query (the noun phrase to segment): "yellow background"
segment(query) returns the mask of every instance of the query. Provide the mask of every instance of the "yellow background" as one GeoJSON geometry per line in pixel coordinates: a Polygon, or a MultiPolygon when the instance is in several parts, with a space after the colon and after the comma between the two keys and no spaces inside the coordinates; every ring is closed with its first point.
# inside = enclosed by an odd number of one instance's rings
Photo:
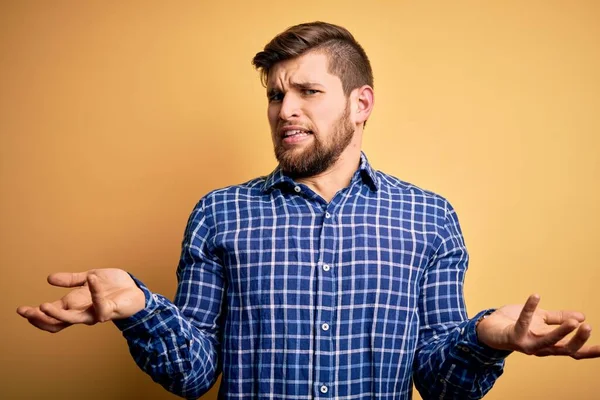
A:
{"type": "MultiPolygon", "coordinates": [[[[472,258],[465,288],[470,316],[483,308],[524,301],[531,292],[541,293],[543,307],[584,310],[597,333],[590,341],[600,345],[599,257],[600,253],[600,1],[395,2],[262,1],[258,2],[70,1],[12,1],[0,3],[0,233],[2,353],[0,399],[165,399],[174,398],[139,371],[129,355],[125,341],[113,324],[73,327],[55,336],[35,329],[14,312],[18,305],[39,303],[60,296],[63,291],[45,284],[48,272],[120,266],[140,277],[151,289],[172,297],[175,287],[174,273],[186,219],[196,201],[209,190],[267,174],[275,165],[267,124],[265,93],[249,60],[276,34],[293,24],[320,19],[346,26],[366,48],[375,72],[376,107],[366,131],[364,148],[375,167],[446,196],[457,209],[472,258]]],[[[513,355],[488,399],[600,399],[600,360],[581,361],[513,355]]]]}

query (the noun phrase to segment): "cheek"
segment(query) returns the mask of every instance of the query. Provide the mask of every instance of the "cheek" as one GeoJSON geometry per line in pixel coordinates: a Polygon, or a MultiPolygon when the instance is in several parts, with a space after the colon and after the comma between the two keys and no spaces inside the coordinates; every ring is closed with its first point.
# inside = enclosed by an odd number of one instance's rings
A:
{"type": "Polygon", "coordinates": [[[270,128],[271,138],[274,144],[275,143],[277,142],[276,137],[276,133],[278,121],[278,110],[275,110],[275,107],[273,107],[269,106],[267,110],[267,116],[270,128]]]}
{"type": "Polygon", "coordinates": [[[269,122],[270,126],[273,127],[277,124],[279,112],[279,109],[274,105],[269,105],[267,109],[267,115],[269,122]]]}
{"type": "Polygon", "coordinates": [[[335,111],[331,111],[327,112],[321,112],[313,113],[309,118],[314,127],[322,134],[328,134],[332,129],[332,127],[335,123],[336,119],[331,117],[335,115],[335,111]]]}

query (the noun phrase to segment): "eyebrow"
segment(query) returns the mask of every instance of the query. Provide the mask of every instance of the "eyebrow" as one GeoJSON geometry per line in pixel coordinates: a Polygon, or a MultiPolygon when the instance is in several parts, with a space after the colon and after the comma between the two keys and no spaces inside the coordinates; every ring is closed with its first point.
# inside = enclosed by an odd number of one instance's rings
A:
{"type": "Polygon", "coordinates": [[[297,88],[305,88],[309,87],[322,86],[321,84],[314,82],[310,82],[306,81],[308,82],[292,82],[291,85],[292,87],[297,88]]]}
{"type": "MultiPolygon", "coordinates": [[[[319,83],[306,81],[304,82],[293,82],[289,85],[296,89],[302,89],[318,87],[323,87],[323,85],[319,83]]],[[[281,92],[281,90],[277,88],[271,88],[267,90],[267,96],[270,97],[281,92]]]]}

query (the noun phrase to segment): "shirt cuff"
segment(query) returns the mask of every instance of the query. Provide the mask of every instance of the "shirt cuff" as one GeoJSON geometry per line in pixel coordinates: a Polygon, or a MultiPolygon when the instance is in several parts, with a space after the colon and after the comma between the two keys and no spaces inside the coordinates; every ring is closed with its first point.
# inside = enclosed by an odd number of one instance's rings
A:
{"type": "Polygon", "coordinates": [[[461,328],[461,334],[459,340],[454,349],[454,356],[467,362],[474,359],[482,364],[491,365],[503,362],[506,357],[512,353],[512,351],[495,349],[486,345],[478,340],[476,329],[476,325],[479,318],[496,310],[494,309],[489,309],[480,312],[474,317],[468,321],[466,325],[461,328]]]}
{"type": "Polygon", "coordinates": [[[130,274],[131,277],[144,294],[145,300],[145,308],[139,311],[135,314],[127,318],[115,320],[113,320],[114,324],[123,332],[128,331],[147,321],[160,312],[159,296],[153,293],[139,280],[130,274]]]}

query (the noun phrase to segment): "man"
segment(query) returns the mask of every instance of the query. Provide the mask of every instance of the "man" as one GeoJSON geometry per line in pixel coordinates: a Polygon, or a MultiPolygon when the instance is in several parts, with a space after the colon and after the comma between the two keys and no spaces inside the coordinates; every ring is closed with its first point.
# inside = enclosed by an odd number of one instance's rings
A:
{"type": "Polygon", "coordinates": [[[268,114],[278,167],[268,176],[212,192],[199,201],[188,222],[178,271],[178,288],[174,303],[155,293],[124,271],[115,269],[53,274],[48,279],[52,285],[76,288],[63,299],[36,307],[20,307],[18,312],[38,328],[55,333],[73,324],[112,321],[121,329],[139,366],[170,391],[192,399],[208,390],[222,371],[221,398],[299,399],[303,398],[410,399],[413,381],[424,398],[480,399],[503,371],[504,360],[513,350],[536,355],[568,355],[577,359],[600,357],[600,346],[584,346],[592,331],[581,313],[569,311],[553,312],[537,308],[540,296],[532,295],[525,304],[485,310],[468,320],[465,310],[462,287],[468,259],[456,213],[446,199],[372,169],[361,148],[363,130],[374,104],[372,71],[366,53],[347,30],[338,26],[319,22],[294,26],[274,38],[253,60],[260,71],[268,93],[268,114]]]}

